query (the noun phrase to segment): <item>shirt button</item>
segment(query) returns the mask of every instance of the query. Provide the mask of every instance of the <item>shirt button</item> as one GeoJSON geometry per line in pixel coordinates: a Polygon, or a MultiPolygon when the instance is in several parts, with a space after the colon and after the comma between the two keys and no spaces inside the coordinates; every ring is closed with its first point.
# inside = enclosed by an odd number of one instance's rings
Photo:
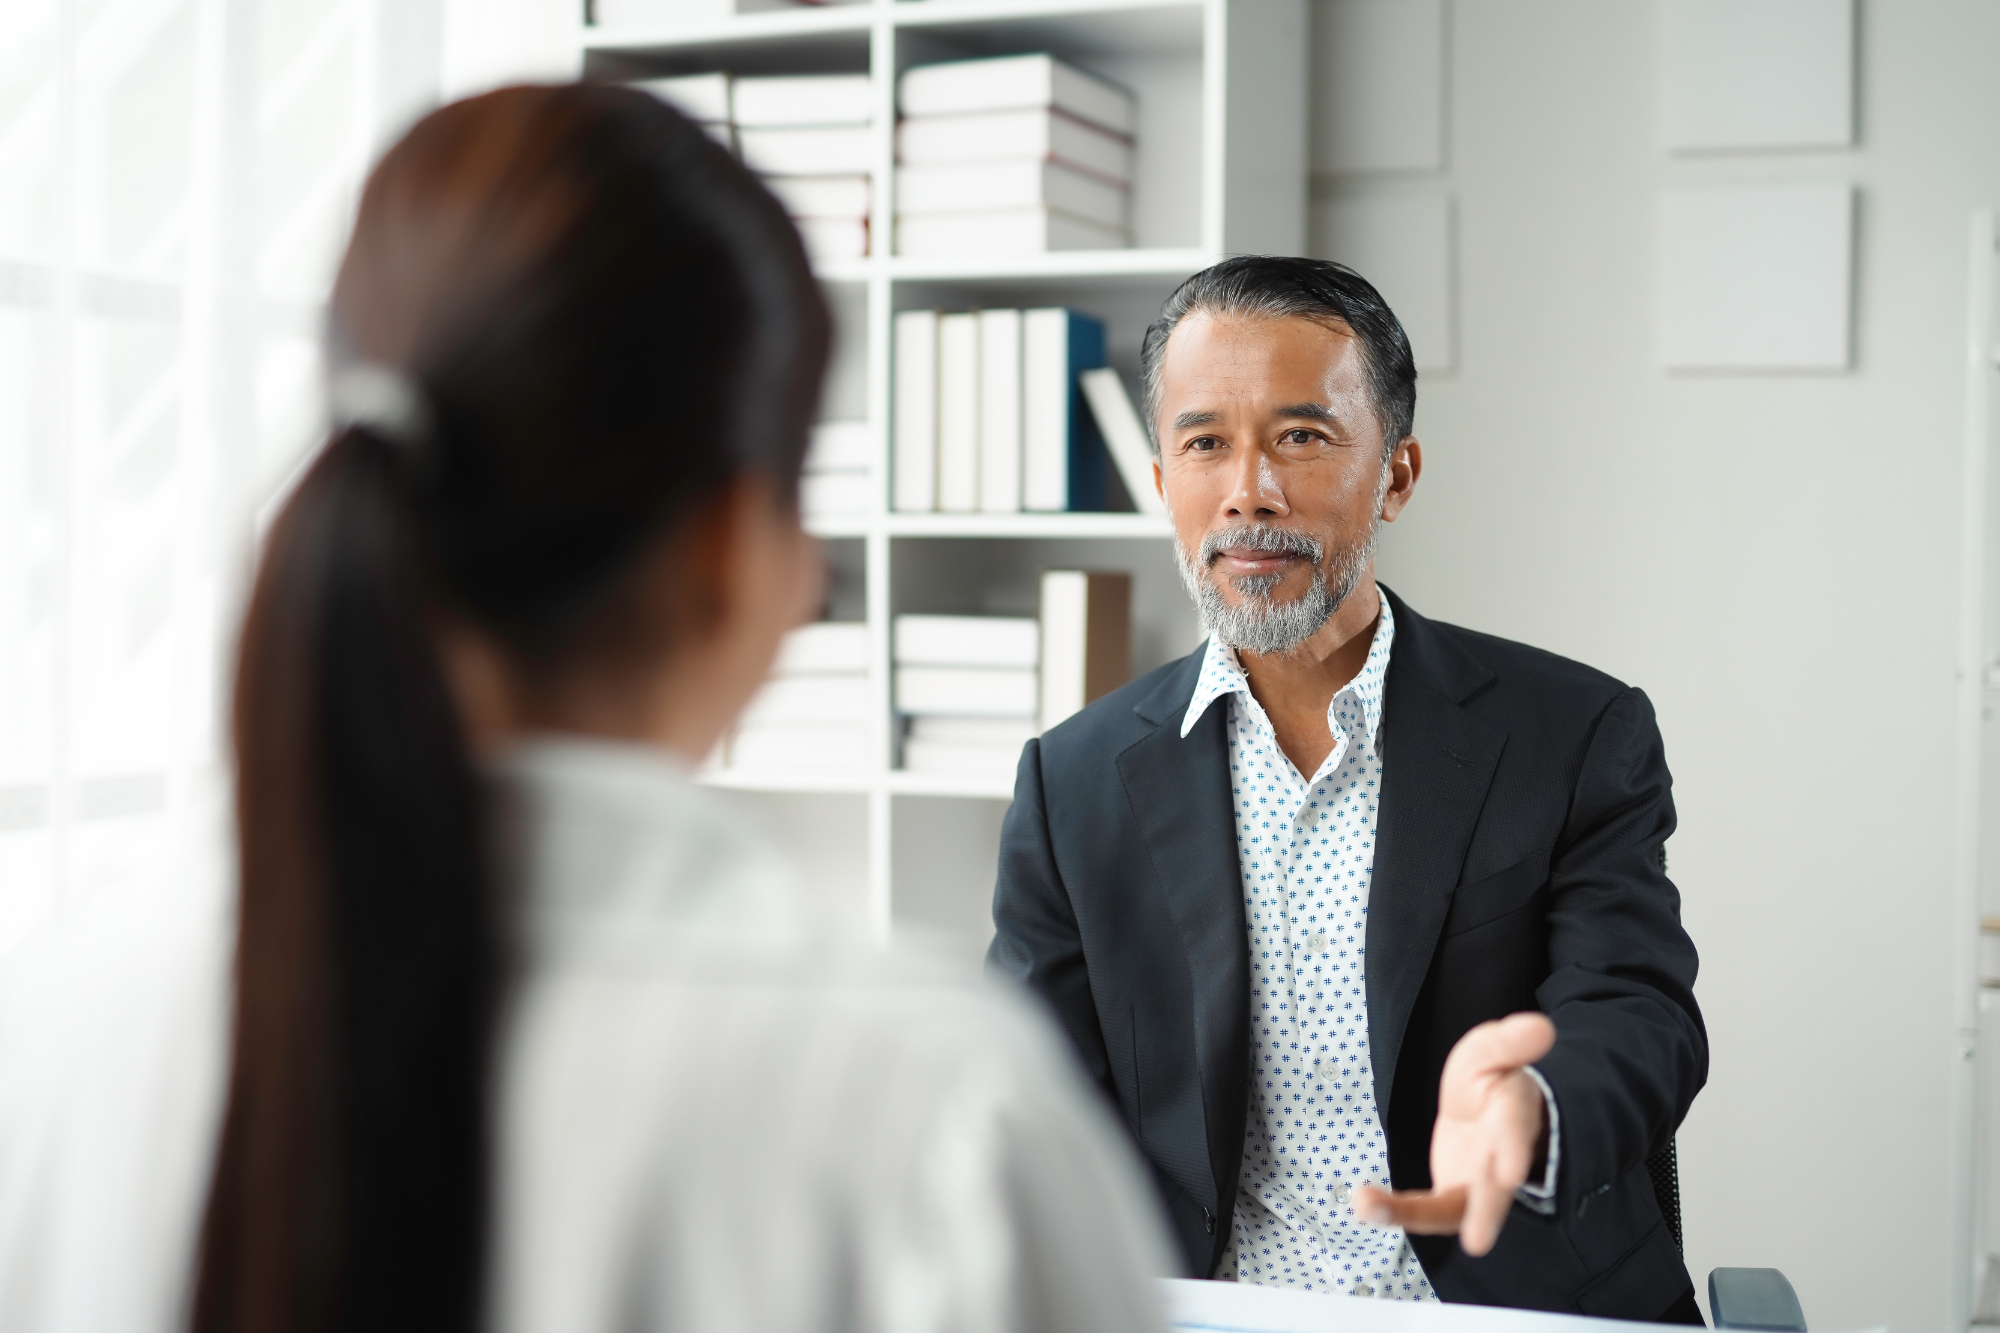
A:
{"type": "Polygon", "coordinates": [[[1324,934],[1320,933],[1313,936],[1309,943],[1309,949],[1316,953],[1327,951],[1328,941],[1324,934]]]}
{"type": "Polygon", "coordinates": [[[1345,1205],[1350,1199],[1350,1187],[1344,1181],[1336,1185],[1333,1192],[1333,1196],[1337,1204],[1345,1205]]]}
{"type": "Polygon", "coordinates": [[[1374,1290],[1369,1284],[1362,1282],[1356,1282],[1351,1290],[1351,1294],[1360,1297],[1370,1297],[1374,1296],[1374,1290]]]}

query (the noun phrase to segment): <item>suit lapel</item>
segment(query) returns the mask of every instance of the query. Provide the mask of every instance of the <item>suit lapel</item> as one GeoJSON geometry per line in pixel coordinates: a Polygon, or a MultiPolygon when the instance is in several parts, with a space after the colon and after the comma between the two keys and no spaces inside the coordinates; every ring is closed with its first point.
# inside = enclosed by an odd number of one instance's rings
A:
{"type": "Polygon", "coordinates": [[[1366,939],[1366,984],[1376,1103],[1386,1125],[1400,1048],[1414,1004],[1426,978],[1448,907],[1506,738],[1505,733],[1472,717],[1459,704],[1492,677],[1483,666],[1384,589],[1397,622],[1384,703],[1383,738],[1384,764],[1366,939]]]}
{"type": "Polygon", "coordinates": [[[1224,701],[1215,701],[1185,739],[1179,730],[1203,657],[1199,650],[1187,660],[1188,670],[1170,672],[1159,689],[1134,708],[1155,729],[1118,755],[1117,768],[1170,915],[1185,946],[1194,1000],[1194,1036],[1216,1197],[1205,1201],[1218,1210],[1234,1191],[1248,1097],[1248,948],[1228,765],[1224,701]]]}

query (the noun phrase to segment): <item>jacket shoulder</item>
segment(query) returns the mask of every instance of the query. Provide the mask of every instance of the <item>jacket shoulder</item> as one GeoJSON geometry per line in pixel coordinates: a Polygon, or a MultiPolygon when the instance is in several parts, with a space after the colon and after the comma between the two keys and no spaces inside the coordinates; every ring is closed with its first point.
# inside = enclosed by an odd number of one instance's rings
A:
{"type": "Polygon", "coordinates": [[[1425,628],[1486,668],[1492,678],[1464,701],[1476,713],[1494,711],[1503,716],[1528,715],[1544,728],[1554,723],[1559,731],[1571,725],[1588,729],[1612,702],[1632,688],[1625,682],[1595,667],[1541,648],[1448,623],[1432,621],[1425,628]]]}

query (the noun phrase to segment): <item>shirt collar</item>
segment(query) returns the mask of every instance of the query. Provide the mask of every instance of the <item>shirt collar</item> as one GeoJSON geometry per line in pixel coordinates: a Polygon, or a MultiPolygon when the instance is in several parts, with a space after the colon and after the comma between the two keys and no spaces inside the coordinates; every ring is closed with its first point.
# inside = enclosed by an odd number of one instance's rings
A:
{"type": "MultiPolygon", "coordinates": [[[[1351,694],[1361,705],[1368,735],[1376,734],[1381,723],[1386,675],[1394,637],[1394,618],[1388,599],[1378,592],[1379,618],[1367,657],[1359,673],[1337,693],[1329,708],[1329,721],[1341,695],[1351,694]]],[[[1179,733],[1185,739],[1215,699],[1238,693],[1246,700],[1255,701],[1235,650],[1211,634],[1206,645],[1203,662],[1179,733]]]]}

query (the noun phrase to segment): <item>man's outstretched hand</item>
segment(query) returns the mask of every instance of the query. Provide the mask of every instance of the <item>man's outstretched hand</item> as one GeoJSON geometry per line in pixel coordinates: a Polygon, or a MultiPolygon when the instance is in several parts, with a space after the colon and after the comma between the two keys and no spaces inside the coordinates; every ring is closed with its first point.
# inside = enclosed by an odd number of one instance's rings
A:
{"type": "Polygon", "coordinates": [[[1354,1215],[1378,1226],[1399,1226],[1414,1234],[1459,1234],[1462,1250],[1475,1257],[1488,1253],[1497,1241],[1517,1188],[1524,1184],[1536,1161],[1546,1126],[1546,1109],[1541,1090],[1524,1069],[1550,1052],[1555,1040],[1554,1024],[1542,1013],[1526,1012],[1473,1027],[1453,1047],[1444,1066],[1430,1156],[1432,1189],[1394,1192],[1364,1184],[1353,1193],[1354,1215]]]}

